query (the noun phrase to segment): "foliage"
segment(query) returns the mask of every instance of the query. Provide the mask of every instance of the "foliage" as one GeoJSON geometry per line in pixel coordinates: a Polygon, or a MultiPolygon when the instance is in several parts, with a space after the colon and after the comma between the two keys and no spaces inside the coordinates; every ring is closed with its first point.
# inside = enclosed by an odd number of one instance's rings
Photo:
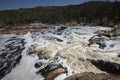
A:
{"type": "Polygon", "coordinates": [[[91,1],[93,2],[89,2],[78,5],[61,6],[61,7],[56,6],[48,7],[37,7],[29,9],[23,9],[23,8],[15,10],[8,10],[0,11],[0,26],[12,25],[13,26],[21,24],[26,24],[34,22],[39,22],[52,24],[61,23],[66,23],[74,21],[78,23],[84,22],[85,23],[98,23],[100,25],[111,22],[114,23],[120,23],[120,2],[114,1],[116,2],[111,2],[95,1],[91,1]]]}

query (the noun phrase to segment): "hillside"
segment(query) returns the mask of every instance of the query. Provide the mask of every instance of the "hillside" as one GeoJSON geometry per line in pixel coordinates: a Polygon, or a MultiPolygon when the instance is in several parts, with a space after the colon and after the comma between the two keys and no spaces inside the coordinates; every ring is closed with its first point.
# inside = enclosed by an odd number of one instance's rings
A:
{"type": "Polygon", "coordinates": [[[25,24],[37,22],[53,24],[62,23],[62,24],[74,22],[79,24],[80,23],[86,23],[98,25],[107,25],[111,23],[112,24],[116,24],[120,23],[120,2],[111,2],[95,1],[91,1],[93,2],[89,2],[77,5],[59,6],[54,6],[48,7],[50,6],[43,7],[41,6],[29,9],[23,9],[23,8],[15,10],[8,10],[0,11],[0,27],[9,26],[23,25],[25,24]]]}

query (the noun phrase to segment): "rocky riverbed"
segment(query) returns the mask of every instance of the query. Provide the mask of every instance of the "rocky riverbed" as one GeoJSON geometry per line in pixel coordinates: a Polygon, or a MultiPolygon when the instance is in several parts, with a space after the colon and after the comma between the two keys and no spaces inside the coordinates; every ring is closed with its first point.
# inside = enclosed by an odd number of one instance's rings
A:
{"type": "Polygon", "coordinates": [[[45,30],[39,31],[33,33],[29,32],[26,35],[8,34],[0,35],[0,79],[3,80],[120,80],[120,42],[119,27],[112,28],[99,26],[92,27],[88,26],[70,26],[61,25],[57,26],[53,26],[50,28],[45,30]]]}

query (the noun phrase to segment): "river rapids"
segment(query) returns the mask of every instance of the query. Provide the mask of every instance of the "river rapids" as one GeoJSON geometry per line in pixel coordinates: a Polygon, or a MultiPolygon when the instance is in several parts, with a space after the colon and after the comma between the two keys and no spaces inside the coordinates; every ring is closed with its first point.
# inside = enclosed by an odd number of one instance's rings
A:
{"type": "Polygon", "coordinates": [[[65,78],[74,74],[86,72],[103,73],[108,73],[118,75],[120,75],[120,38],[119,36],[115,37],[112,37],[100,36],[96,33],[103,30],[109,30],[112,28],[98,26],[94,27],[84,26],[70,26],[70,27],[62,25],[63,26],[56,26],[49,30],[38,32],[33,32],[35,33],[28,32],[27,34],[23,35],[17,35],[13,34],[5,35],[0,35],[0,79],[3,80],[54,80],[64,80],[65,78]],[[51,72],[54,71],[54,74],[56,69],[58,70],[57,76],[53,77],[51,72]]]}

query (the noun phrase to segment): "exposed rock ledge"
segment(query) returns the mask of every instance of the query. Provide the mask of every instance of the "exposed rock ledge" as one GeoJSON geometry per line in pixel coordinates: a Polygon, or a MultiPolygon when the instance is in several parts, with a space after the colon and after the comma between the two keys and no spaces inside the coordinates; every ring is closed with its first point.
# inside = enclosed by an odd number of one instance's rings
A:
{"type": "Polygon", "coordinates": [[[120,25],[115,25],[114,28],[113,26],[111,30],[106,30],[97,32],[97,34],[102,35],[108,37],[120,36],[120,25]]]}
{"type": "Polygon", "coordinates": [[[120,77],[108,74],[102,73],[97,74],[90,72],[86,72],[81,74],[76,74],[69,77],[63,80],[120,80],[120,77]]]}

